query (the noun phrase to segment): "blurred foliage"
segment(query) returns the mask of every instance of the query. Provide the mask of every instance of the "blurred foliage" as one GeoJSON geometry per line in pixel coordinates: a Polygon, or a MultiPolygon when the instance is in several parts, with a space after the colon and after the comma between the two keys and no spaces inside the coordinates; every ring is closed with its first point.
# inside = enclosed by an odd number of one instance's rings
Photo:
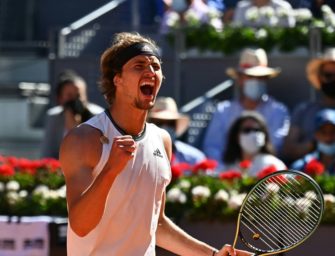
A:
{"type": "Polygon", "coordinates": [[[269,52],[275,50],[288,53],[292,52],[298,48],[304,48],[309,49],[311,27],[319,31],[323,48],[332,47],[335,45],[335,29],[331,26],[320,25],[320,23],[299,25],[291,28],[275,27],[260,27],[262,28],[247,27],[225,26],[222,31],[217,31],[211,24],[204,23],[194,26],[187,25],[173,29],[170,32],[167,36],[167,40],[173,45],[177,35],[181,35],[184,39],[185,47],[186,50],[193,49],[197,49],[201,52],[209,51],[222,53],[226,55],[233,54],[247,47],[259,47],[264,49],[269,52]]]}

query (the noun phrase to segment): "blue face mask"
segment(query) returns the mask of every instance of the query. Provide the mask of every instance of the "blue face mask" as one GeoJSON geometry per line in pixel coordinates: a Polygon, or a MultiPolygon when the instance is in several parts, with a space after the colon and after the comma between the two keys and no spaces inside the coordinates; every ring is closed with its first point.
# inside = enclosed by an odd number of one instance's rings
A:
{"type": "Polygon", "coordinates": [[[249,79],[244,82],[243,91],[244,95],[249,98],[253,100],[259,100],[266,92],[267,91],[266,82],[262,80],[256,79],[249,79]]]}
{"type": "Polygon", "coordinates": [[[173,0],[172,3],[171,8],[176,12],[181,13],[187,10],[188,6],[187,2],[185,1],[187,0],[173,0]]]}
{"type": "Polygon", "coordinates": [[[335,155],[335,143],[329,144],[327,144],[320,142],[317,145],[317,150],[326,155],[333,156],[331,155],[335,155]]]}

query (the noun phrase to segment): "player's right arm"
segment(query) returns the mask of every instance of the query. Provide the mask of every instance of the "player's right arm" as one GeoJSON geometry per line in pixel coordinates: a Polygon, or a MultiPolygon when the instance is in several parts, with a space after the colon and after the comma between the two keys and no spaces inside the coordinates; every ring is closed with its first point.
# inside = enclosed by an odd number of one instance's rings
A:
{"type": "Polygon", "coordinates": [[[109,191],[116,177],[123,169],[126,164],[132,157],[131,152],[135,151],[135,143],[130,136],[122,136],[118,137],[108,143],[113,143],[109,159],[101,172],[94,180],[92,173],[101,156],[102,150],[102,145],[100,141],[101,132],[87,125],[83,125],[72,130],[63,140],[60,151],[60,160],[66,183],[68,211],[69,222],[73,231],[80,236],[85,236],[98,224],[103,214],[106,199],[109,191]]]}

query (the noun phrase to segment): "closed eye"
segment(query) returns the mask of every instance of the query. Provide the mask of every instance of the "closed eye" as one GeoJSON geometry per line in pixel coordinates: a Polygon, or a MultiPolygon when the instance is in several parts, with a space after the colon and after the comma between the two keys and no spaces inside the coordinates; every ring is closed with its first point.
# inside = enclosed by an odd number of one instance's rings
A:
{"type": "Polygon", "coordinates": [[[143,69],[144,67],[144,65],[143,65],[138,64],[134,66],[136,70],[137,69],[143,69]]]}

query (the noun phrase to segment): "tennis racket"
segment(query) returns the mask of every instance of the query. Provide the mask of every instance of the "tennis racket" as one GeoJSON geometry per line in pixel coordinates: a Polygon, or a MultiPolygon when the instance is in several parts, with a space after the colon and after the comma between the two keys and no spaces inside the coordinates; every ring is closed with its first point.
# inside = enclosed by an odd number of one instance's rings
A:
{"type": "Polygon", "coordinates": [[[238,238],[256,255],[273,255],[287,251],[299,245],[309,238],[317,228],[322,218],[324,207],[324,201],[322,191],[316,182],[309,176],[301,172],[290,170],[274,172],[260,180],[251,190],[245,198],[239,212],[235,237],[233,247],[235,248],[238,238]]]}

